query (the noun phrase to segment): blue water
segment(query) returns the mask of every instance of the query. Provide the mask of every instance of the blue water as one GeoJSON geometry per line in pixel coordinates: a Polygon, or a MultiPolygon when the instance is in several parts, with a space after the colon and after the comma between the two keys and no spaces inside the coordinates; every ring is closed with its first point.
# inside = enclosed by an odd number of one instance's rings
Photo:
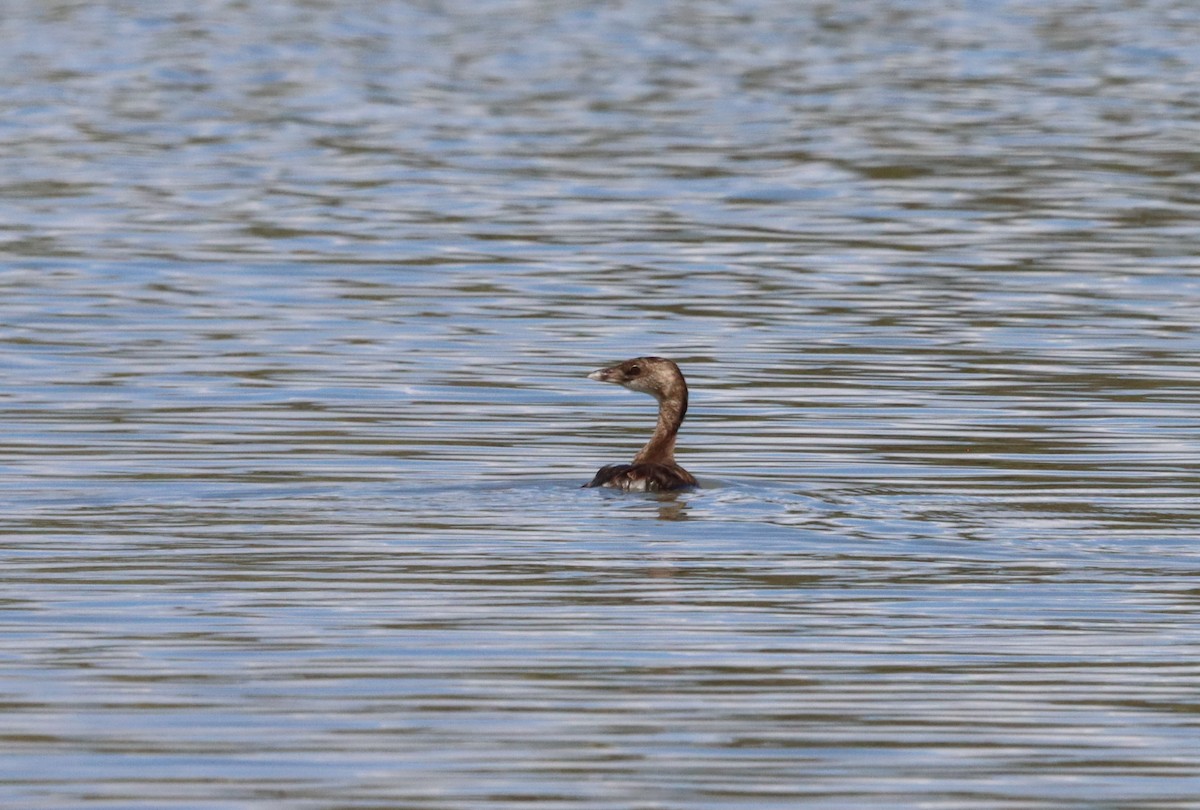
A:
{"type": "Polygon", "coordinates": [[[997,3],[331,3],[312,0],[266,4],[12,2],[0,17],[0,567],[0,804],[16,807],[813,808],[1190,808],[1200,795],[1199,438],[1200,275],[1195,224],[1200,213],[1200,12],[1183,2],[997,3]],[[692,389],[677,456],[704,487],[656,497],[580,489],[600,465],[629,460],[653,426],[653,401],[585,378],[588,371],[643,353],[677,359],[692,389]]]}

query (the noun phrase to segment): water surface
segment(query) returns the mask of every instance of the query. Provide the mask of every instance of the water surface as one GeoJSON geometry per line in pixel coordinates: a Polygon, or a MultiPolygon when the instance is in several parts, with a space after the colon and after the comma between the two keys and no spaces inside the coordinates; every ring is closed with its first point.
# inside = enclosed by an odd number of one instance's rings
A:
{"type": "Polygon", "coordinates": [[[1184,2],[548,3],[83,3],[9,2],[0,23],[0,520],[5,586],[0,607],[0,797],[18,807],[812,808],[1188,808],[1200,797],[1200,561],[1199,268],[1200,12],[1184,2]],[[627,460],[650,432],[653,402],[585,379],[591,369],[649,352],[677,359],[693,387],[678,458],[705,484],[698,492],[632,497],[578,488],[603,464],[627,460]]]}

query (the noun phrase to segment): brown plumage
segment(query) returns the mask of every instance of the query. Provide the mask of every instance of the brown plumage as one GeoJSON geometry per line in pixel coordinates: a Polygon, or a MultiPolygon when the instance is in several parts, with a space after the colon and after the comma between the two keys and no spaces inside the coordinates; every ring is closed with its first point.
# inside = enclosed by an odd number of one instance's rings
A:
{"type": "Polygon", "coordinates": [[[616,464],[602,467],[585,487],[610,487],[630,491],[664,491],[698,486],[694,477],[675,462],[674,453],[676,435],[687,411],[688,391],[684,377],[674,362],[660,357],[640,357],[588,374],[589,379],[619,384],[630,390],[645,393],[655,397],[659,404],[658,421],[653,435],[629,464],[616,464]]]}

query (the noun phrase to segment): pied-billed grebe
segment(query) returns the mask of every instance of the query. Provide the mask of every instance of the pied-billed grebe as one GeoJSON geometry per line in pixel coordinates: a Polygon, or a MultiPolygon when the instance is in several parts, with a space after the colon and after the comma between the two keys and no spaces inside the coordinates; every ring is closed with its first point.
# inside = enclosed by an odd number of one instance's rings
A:
{"type": "Polygon", "coordinates": [[[657,357],[640,357],[625,361],[615,366],[595,371],[588,375],[589,379],[619,384],[630,390],[649,394],[659,402],[658,420],[653,436],[629,464],[616,464],[602,467],[585,487],[610,487],[630,491],[665,491],[698,486],[695,478],[675,462],[674,455],[676,435],[687,411],[688,393],[686,382],[677,365],[670,360],[657,357]]]}

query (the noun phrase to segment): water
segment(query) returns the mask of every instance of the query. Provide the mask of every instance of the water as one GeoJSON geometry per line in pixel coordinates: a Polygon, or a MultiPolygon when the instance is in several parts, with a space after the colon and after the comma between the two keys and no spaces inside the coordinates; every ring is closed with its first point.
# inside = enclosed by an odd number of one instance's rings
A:
{"type": "Polygon", "coordinates": [[[1199,596],[1200,248],[1200,12],[1186,2],[973,3],[329,3],[8,2],[0,16],[0,505],[4,583],[0,617],[0,804],[13,807],[816,808],[1176,808],[1200,806],[1199,596]],[[600,465],[629,459],[653,424],[653,402],[585,379],[592,369],[645,352],[677,358],[693,388],[678,457],[705,488],[657,497],[579,490],[600,465]]]}

